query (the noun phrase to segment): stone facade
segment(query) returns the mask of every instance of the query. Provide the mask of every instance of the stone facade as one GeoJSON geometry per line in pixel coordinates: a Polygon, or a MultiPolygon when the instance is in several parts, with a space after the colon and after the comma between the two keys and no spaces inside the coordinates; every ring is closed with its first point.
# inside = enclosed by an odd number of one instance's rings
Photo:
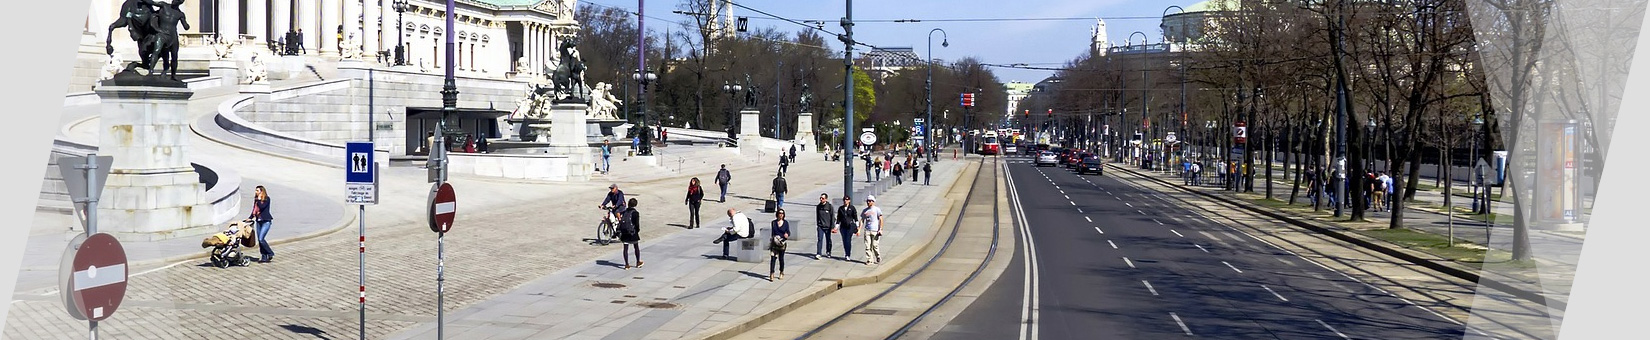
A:
{"type": "Polygon", "coordinates": [[[190,133],[187,101],[194,93],[186,88],[165,88],[134,86],[102,86],[97,91],[103,102],[103,111],[100,119],[99,154],[114,157],[98,208],[100,231],[126,239],[160,239],[183,235],[194,235],[214,228],[214,211],[206,195],[206,188],[188,159],[190,133]]]}
{"type": "MultiPolygon", "coordinates": [[[[349,141],[366,139],[369,90],[367,68],[340,68],[339,74],[346,78],[277,91],[257,99],[254,104],[237,112],[242,118],[266,128],[308,140],[341,145],[349,141]]],[[[380,148],[388,148],[393,156],[407,154],[407,107],[441,107],[442,76],[436,75],[384,69],[372,69],[373,123],[390,123],[389,129],[376,130],[380,148]]],[[[525,81],[460,77],[455,79],[459,92],[459,106],[463,108],[492,108],[503,111],[513,111],[517,102],[525,93],[527,85],[525,81]]]]}

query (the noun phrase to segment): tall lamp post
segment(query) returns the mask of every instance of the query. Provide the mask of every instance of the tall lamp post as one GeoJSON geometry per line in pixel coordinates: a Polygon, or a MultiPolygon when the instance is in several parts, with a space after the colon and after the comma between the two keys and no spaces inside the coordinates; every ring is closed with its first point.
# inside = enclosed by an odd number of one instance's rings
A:
{"type": "Polygon", "coordinates": [[[932,46],[932,34],[938,32],[942,34],[942,48],[949,46],[948,41],[948,35],[943,29],[935,28],[928,33],[928,63],[927,78],[925,82],[926,102],[927,103],[925,124],[921,124],[923,127],[924,144],[928,144],[925,150],[928,150],[926,157],[928,161],[932,162],[936,159],[936,155],[933,151],[934,140],[931,135],[933,121],[932,116],[932,74],[933,67],[932,46]]]}
{"type": "Polygon", "coordinates": [[[405,37],[404,17],[404,13],[410,9],[409,0],[393,0],[392,7],[397,13],[397,46],[394,51],[394,66],[399,66],[406,65],[404,37],[405,37]]]}
{"type": "Polygon", "coordinates": [[[1367,120],[1366,130],[1367,134],[1364,138],[1366,163],[1366,172],[1372,171],[1375,167],[1375,158],[1373,155],[1375,140],[1375,131],[1378,124],[1374,117],[1369,117],[1367,120]]]}
{"type": "Polygon", "coordinates": [[[639,132],[641,140],[640,147],[638,151],[638,155],[643,156],[651,156],[651,139],[652,133],[648,128],[648,119],[646,102],[648,91],[647,89],[649,84],[657,79],[656,74],[650,70],[641,70],[632,74],[632,79],[638,83],[640,88],[637,98],[638,105],[637,114],[640,128],[639,132]]]}
{"type": "MultiPolygon", "coordinates": [[[[1142,85],[1141,106],[1142,104],[1141,121],[1142,125],[1141,132],[1141,146],[1143,154],[1149,150],[1150,143],[1148,133],[1149,126],[1147,122],[1149,110],[1148,102],[1149,98],[1147,84],[1149,75],[1145,67],[1142,67],[1142,85]]],[[[1136,31],[1130,34],[1129,41],[1132,42],[1134,34],[1142,37],[1141,41],[1143,50],[1149,43],[1148,37],[1144,32],[1136,31]]]]}
{"type": "MultiPolygon", "coordinates": [[[[1169,39],[1170,42],[1179,42],[1182,50],[1177,53],[1181,57],[1179,61],[1180,84],[1181,90],[1178,110],[1181,115],[1178,126],[1179,130],[1180,138],[1186,138],[1187,111],[1186,104],[1186,64],[1184,58],[1185,48],[1188,38],[1185,31],[1186,26],[1184,22],[1180,22],[1177,28],[1179,29],[1179,35],[1173,39],[1169,39]]],[[[1164,18],[1167,19],[1169,10],[1173,9],[1179,10],[1179,14],[1184,14],[1183,7],[1171,5],[1164,10],[1164,18]]],[[[1187,155],[1188,149],[1184,147],[1185,143],[1176,143],[1183,146],[1181,146],[1180,158],[1184,159],[1187,155]]],[[[1159,25],[1163,30],[1164,35],[1168,35],[1167,23],[1165,22],[1159,25]]]]}
{"type": "MultiPolygon", "coordinates": [[[[730,99],[730,103],[737,103],[737,94],[743,90],[743,86],[737,83],[725,82],[722,88],[725,93],[727,93],[730,99]]],[[[731,138],[736,138],[736,125],[732,124],[731,123],[737,112],[730,108],[729,119],[728,133],[731,138]]]]}

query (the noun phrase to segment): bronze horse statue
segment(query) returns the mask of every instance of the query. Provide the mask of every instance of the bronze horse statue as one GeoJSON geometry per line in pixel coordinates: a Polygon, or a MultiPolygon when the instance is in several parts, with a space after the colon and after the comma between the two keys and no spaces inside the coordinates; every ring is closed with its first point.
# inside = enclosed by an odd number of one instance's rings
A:
{"type": "Polygon", "coordinates": [[[156,62],[163,63],[162,73],[169,73],[169,79],[176,80],[179,44],[177,26],[181,24],[185,30],[189,28],[185,13],[180,7],[184,0],[173,0],[167,4],[153,0],[126,0],[120,7],[120,17],[109,26],[106,41],[106,53],[113,56],[112,33],[115,29],[125,27],[132,38],[138,45],[140,61],[128,64],[127,71],[132,71],[137,68],[142,68],[155,75],[156,62]]]}
{"type": "Polygon", "coordinates": [[[572,41],[564,41],[559,47],[560,64],[553,72],[551,79],[556,93],[566,93],[571,97],[587,99],[588,89],[584,87],[583,76],[585,66],[582,59],[576,50],[577,43],[572,41]],[[581,95],[581,89],[585,90],[581,95]]]}

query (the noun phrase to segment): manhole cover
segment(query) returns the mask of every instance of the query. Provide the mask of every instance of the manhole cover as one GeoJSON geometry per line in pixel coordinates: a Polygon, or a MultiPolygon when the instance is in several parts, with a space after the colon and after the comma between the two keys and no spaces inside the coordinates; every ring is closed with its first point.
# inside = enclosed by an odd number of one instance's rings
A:
{"type": "Polygon", "coordinates": [[[658,302],[647,302],[638,304],[638,305],[646,308],[659,309],[674,309],[680,307],[677,305],[672,303],[658,302]]]}
{"type": "Polygon", "coordinates": [[[896,310],[882,309],[861,309],[863,310],[856,311],[855,314],[860,314],[883,315],[892,315],[896,313],[896,310]]]}
{"type": "Polygon", "coordinates": [[[619,288],[624,288],[627,286],[623,284],[613,283],[593,283],[592,286],[599,288],[610,288],[614,289],[619,288]]]}

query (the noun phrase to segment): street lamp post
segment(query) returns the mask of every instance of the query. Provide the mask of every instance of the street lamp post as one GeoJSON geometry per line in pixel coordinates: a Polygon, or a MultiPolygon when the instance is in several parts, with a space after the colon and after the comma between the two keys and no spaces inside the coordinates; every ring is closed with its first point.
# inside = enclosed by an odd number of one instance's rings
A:
{"type": "MultiPolygon", "coordinates": [[[[1179,130],[1180,138],[1186,138],[1187,111],[1186,106],[1186,65],[1184,57],[1186,42],[1188,38],[1185,31],[1186,26],[1183,21],[1178,27],[1180,35],[1175,39],[1170,39],[1171,42],[1178,41],[1181,45],[1181,49],[1178,53],[1181,57],[1179,61],[1180,84],[1181,90],[1178,110],[1181,115],[1178,126],[1179,130]]],[[[1172,9],[1177,9],[1183,15],[1184,11],[1183,7],[1171,5],[1164,10],[1164,18],[1168,17],[1168,11],[1172,9]]],[[[1181,145],[1180,154],[1180,158],[1184,159],[1187,155],[1188,151],[1184,143],[1176,143],[1181,145]]],[[[1166,23],[1162,23],[1163,29],[1165,36],[1168,32],[1166,23]]]]}
{"type": "MultiPolygon", "coordinates": [[[[1148,80],[1149,74],[1146,67],[1141,67],[1142,76],[1141,103],[1142,108],[1141,117],[1141,143],[1142,153],[1144,154],[1149,152],[1150,143],[1148,119],[1149,109],[1149,99],[1148,80]]],[[[1129,36],[1131,42],[1134,35],[1142,36],[1141,41],[1143,50],[1149,43],[1149,38],[1144,32],[1136,31],[1129,36]]],[[[1143,166],[1149,170],[1151,166],[1143,161],[1143,166]]]]}
{"type": "Polygon", "coordinates": [[[640,148],[636,153],[640,156],[651,156],[651,132],[648,128],[648,117],[646,107],[647,89],[649,84],[657,79],[656,74],[650,70],[640,70],[632,74],[632,78],[641,86],[637,98],[638,105],[637,114],[640,128],[639,133],[641,141],[640,148]]]}
{"type": "Polygon", "coordinates": [[[1367,134],[1364,139],[1366,160],[1366,173],[1375,168],[1375,158],[1373,155],[1375,140],[1375,131],[1378,124],[1374,117],[1369,117],[1367,120],[1366,130],[1367,134]]]}
{"type": "MultiPolygon", "coordinates": [[[[724,92],[728,94],[730,99],[730,103],[734,103],[737,102],[737,94],[743,90],[743,86],[737,83],[725,82],[722,88],[724,92]]],[[[731,138],[736,138],[735,131],[737,131],[735,125],[730,123],[728,127],[728,133],[731,138]]],[[[733,122],[732,118],[738,113],[730,108],[729,118],[729,122],[733,122]]]]}
{"type": "Polygon", "coordinates": [[[397,46],[394,51],[394,66],[401,66],[406,64],[404,39],[406,35],[404,31],[405,29],[403,21],[405,12],[410,9],[409,0],[393,0],[392,7],[397,13],[397,46]]]}
{"type": "Polygon", "coordinates": [[[934,140],[931,135],[933,121],[932,116],[932,105],[933,101],[932,86],[933,61],[932,52],[932,33],[937,32],[942,33],[942,47],[948,47],[948,35],[943,29],[935,28],[928,33],[928,63],[927,78],[925,82],[926,104],[926,115],[925,124],[923,124],[923,131],[924,143],[928,145],[926,149],[928,150],[926,157],[930,162],[934,161],[936,157],[932,149],[934,144],[934,140]]]}

